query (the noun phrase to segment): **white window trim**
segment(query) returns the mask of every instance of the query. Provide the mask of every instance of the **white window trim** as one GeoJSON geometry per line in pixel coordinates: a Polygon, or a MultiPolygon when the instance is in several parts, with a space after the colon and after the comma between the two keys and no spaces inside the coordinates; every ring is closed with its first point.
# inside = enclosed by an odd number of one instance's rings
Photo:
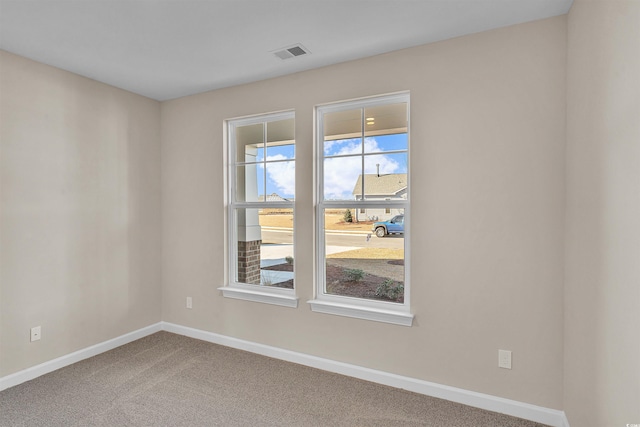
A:
{"type": "MultiPolygon", "coordinates": [[[[274,292],[275,289],[271,289],[267,292],[260,291],[265,287],[259,286],[244,285],[242,284],[236,283],[232,285],[218,288],[222,293],[224,297],[243,300],[270,304],[293,308],[297,308],[298,304],[298,299],[295,295],[291,296],[289,292],[281,292],[283,293],[274,292]]],[[[287,289],[281,289],[284,291],[291,291],[287,289]]]]}
{"type": "Polygon", "coordinates": [[[412,322],[414,317],[411,313],[406,313],[395,310],[387,310],[379,308],[370,308],[359,305],[336,302],[326,301],[322,299],[316,299],[308,301],[314,312],[337,315],[342,316],[360,319],[387,323],[404,326],[412,326],[412,322]]]}
{"type": "Polygon", "coordinates": [[[298,299],[295,291],[296,275],[294,268],[294,289],[289,289],[242,283],[236,281],[237,243],[237,226],[234,210],[241,209],[286,208],[294,210],[294,253],[295,249],[295,213],[294,202],[264,202],[237,202],[235,197],[236,179],[236,148],[235,131],[237,127],[261,123],[295,118],[294,110],[228,120],[225,124],[226,133],[225,144],[226,151],[225,162],[225,168],[227,172],[226,200],[227,208],[226,212],[227,234],[225,245],[227,249],[226,276],[226,285],[218,288],[222,293],[223,297],[230,298],[294,308],[298,307],[298,299]]]}
{"type": "MultiPolygon", "coordinates": [[[[365,200],[325,201],[323,190],[324,177],[323,173],[324,155],[324,114],[358,108],[365,108],[378,105],[407,102],[407,129],[409,133],[409,113],[410,103],[409,93],[402,93],[331,104],[317,106],[315,110],[316,124],[316,189],[315,193],[316,201],[316,270],[314,299],[308,301],[312,311],[361,319],[388,323],[405,326],[411,326],[414,316],[410,311],[410,261],[409,251],[410,245],[410,199],[408,194],[405,200],[365,200]],[[324,210],[337,207],[352,208],[382,208],[386,207],[404,209],[405,221],[405,266],[404,303],[398,303],[334,295],[324,293],[325,279],[325,245],[324,210]]],[[[407,171],[408,189],[412,188],[410,184],[409,158],[407,171]]],[[[408,134],[407,153],[410,152],[410,136],[408,134]]]]}

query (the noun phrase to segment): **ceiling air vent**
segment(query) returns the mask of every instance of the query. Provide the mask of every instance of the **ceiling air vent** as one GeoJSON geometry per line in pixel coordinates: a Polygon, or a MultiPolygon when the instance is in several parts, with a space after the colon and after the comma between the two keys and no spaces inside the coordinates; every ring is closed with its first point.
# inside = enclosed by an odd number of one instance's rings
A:
{"type": "Polygon", "coordinates": [[[310,53],[307,49],[300,44],[297,44],[292,46],[275,51],[272,52],[274,55],[283,60],[295,57],[306,55],[310,53]]]}

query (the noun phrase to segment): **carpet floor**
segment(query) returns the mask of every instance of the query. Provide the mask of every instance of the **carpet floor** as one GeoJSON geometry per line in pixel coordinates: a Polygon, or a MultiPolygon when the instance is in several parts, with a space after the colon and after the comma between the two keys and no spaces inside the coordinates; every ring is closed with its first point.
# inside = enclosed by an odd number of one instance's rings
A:
{"type": "Polygon", "coordinates": [[[0,426],[84,426],[350,426],[517,427],[541,427],[537,423],[315,369],[262,356],[166,332],[160,332],[0,392],[0,426]]]}

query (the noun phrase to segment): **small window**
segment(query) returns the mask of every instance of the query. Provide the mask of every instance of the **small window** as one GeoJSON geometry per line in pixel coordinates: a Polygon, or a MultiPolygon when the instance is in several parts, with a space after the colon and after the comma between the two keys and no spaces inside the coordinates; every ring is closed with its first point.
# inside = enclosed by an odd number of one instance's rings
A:
{"type": "Polygon", "coordinates": [[[293,112],[287,112],[228,121],[228,228],[228,285],[222,288],[223,296],[295,307],[297,303],[294,291],[294,210],[295,184],[295,125],[293,112]]]}
{"type": "Polygon", "coordinates": [[[413,316],[409,312],[408,264],[405,250],[408,246],[409,188],[409,94],[401,94],[328,105],[317,107],[317,189],[317,239],[318,245],[316,298],[309,303],[314,311],[407,325],[411,325],[413,316]],[[353,208],[366,216],[356,222],[342,221],[342,213],[353,208]]]}

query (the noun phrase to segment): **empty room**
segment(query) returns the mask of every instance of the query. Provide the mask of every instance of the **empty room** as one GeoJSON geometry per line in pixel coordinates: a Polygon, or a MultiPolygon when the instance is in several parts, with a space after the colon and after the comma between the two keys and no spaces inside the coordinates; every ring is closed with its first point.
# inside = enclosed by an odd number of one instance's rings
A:
{"type": "Polygon", "coordinates": [[[640,0],[183,0],[0,0],[0,426],[470,426],[639,427],[640,423],[640,0]]]}

